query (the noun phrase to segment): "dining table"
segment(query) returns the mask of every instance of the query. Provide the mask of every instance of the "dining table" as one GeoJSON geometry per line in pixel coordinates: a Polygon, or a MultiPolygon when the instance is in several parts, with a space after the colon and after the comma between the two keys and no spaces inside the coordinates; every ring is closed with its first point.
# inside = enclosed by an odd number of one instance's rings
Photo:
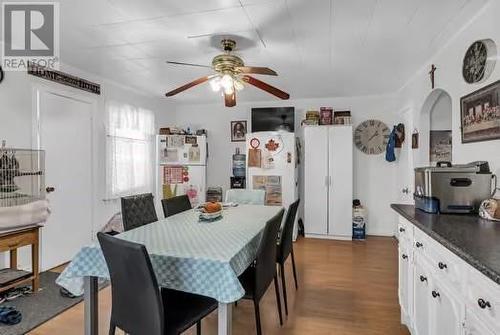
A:
{"type": "MultiPolygon", "coordinates": [[[[281,206],[247,205],[239,205],[234,207],[224,208],[221,219],[210,222],[200,221],[200,211],[192,209],[116,235],[117,238],[145,245],[147,249],[159,286],[209,297],[218,301],[218,335],[228,335],[232,334],[232,303],[242,298],[245,292],[238,278],[254,261],[266,223],[281,210],[281,206]]],[[[77,296],[84,295],[84,323],[85,335],[98,335],[98,294],[99,284],[110,279],[107,266],[99,244],[95,242],[80,250],[55,282],[77,296]]]]}

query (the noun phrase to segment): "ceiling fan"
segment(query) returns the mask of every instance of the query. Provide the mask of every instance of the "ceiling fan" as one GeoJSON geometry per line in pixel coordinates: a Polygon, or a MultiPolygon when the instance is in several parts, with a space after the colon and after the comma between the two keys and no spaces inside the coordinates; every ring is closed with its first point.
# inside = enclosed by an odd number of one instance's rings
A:
{"type": "Polygon", "coordinates": [[[193,66],[211,68],[217,73],[215,74],[202,77],[166,93],[167,97],[173,96],[190,88],[208,81],[215,92],[221,92],[224,97],[226,107],[232,107],[236,105],[236,91],[242,90],[246,84],[252,85],[269,93],[281,99],[285,100],[289,99],[289,94],[264,82],[248,74],[256,74],[278,76],[275,71],[266,67],[256,67],[246,66],[241,58],[231,53],[236,48],[236,41],[224,38],[221,42],[224,53],[213,58],[212,62],[212,66],[179,62],[167,61],[168,64],[193,66]]]}

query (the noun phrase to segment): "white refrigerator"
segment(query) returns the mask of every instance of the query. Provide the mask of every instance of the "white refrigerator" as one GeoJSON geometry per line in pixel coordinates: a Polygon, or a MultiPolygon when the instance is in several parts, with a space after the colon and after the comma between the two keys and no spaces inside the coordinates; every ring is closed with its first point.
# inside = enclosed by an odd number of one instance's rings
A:
{"type": "MultiPolygon", "coordinates": [[[[266,191],[266,196],[265,205],[271,205],[282,206],[286,209],[295,201],[298,199],[298,166],[296,144],[296,138],[294,133],[282,131],[265,132],[247,133],[246,138],[247,168],[246,177],[248,189],[262,189],[266,191]]],[[[297,223],[295,226],[294,238],[296,238],[297,230],[297,223]]]]}
{"type": "Polygon", "coordinates": [[[157,135],[157,174],[156,204],[158,213],[163,213],[160,200],[176,196],[187,194],[193,207],[201,203],[205,202],[206,186],[207,141],[206,136],[184,135],[157,135]]]}

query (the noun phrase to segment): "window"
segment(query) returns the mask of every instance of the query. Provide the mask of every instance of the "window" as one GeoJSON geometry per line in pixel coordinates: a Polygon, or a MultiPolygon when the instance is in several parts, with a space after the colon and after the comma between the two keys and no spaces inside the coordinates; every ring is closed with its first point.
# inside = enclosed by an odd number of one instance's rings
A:
{"type": "Polygon", "coordinates": [[[107,136],[107,189],[109,198],[115,198],[128,195],[149,192],[153,190],[153,155],[154,145],[155,123],[154,115],[151,111],[129,105],[110,102],[107,107],[108,111],[108,118],[106,134],[107,136]]]}

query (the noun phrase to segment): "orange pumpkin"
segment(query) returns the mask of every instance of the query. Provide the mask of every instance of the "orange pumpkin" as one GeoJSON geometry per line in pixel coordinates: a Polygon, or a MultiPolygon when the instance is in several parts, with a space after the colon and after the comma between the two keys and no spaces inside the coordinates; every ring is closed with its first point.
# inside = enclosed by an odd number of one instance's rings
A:
{"type": "Polygon", "coordinates": [[[208,202],[204,204],[204,208],[205,212],[210,213],[214,213],[220,211],[222,208],[221,204],[216,202],[208,202]]]}

